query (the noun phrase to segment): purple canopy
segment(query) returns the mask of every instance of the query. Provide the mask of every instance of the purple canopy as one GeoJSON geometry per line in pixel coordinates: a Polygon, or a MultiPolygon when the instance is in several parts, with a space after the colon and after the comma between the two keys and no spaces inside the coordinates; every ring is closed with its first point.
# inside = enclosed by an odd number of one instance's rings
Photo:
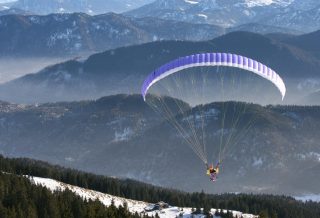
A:
{"type": "Polygon", "coordinates": [[[162,79],[172,74],[184,69],[201,66],[225,66],[234,67],[246,70],[254,73],[268,80],[274,84],[279,90],[283,99],[286,92],[286,88],[284,83],[281,77],[274,71],[270,68],[264,65],[259,62],[243,56],[234,54],[226,53],[205,53],[201,54],[196,54],[179,58],[168,63],[160,67],[151,73],[149,75],[144,82],[141,91],[144,100],[147,93],[150,87],[157,82],[162,79]]]}

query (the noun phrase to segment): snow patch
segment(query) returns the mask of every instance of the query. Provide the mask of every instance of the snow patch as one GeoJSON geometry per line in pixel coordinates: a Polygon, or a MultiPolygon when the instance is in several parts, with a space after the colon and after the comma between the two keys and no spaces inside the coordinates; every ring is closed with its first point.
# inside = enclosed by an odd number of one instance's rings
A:
{"type": "MultiPolygon", "coordinates": [[[[170,207],[170,208],[147,213],[150,216],[154,216],[157,214],[158,214],[160,218],[174,218],[178,217],[185,218],[206,218],[206,216],[202,214],[196,214],[192,215],[192,208],[184,208],[174,207],[170,207]]],[[[228,211],[233,213],[233,217],[253,218],[257,218],[259,216],[256,216],[248,214],[244,214],[238,211],[228,211]]],[[[225,213],[229,212],[226,210],[215,209],[211,209],[210,211],[212,215],[214,215],[216,211],[217,211],[225,213]]],[[[215,216],[212,217],[215,218],[219,218],[221,217],[215,216]]]]}
{"type": "Polygon", "coordinates": [[[101,28],[100,24],[95,22],[91,24],[93,25],[93,26],[96,30],[100,30],[101,28]]]}
{"type": "Polygon", "coordinates": [[[65,11],[65,9],[64,8],[60,8],[58,9],[59,13],[64,13],[65,11]]]}
{"type": "Polygon", "coordinates": [[[117,197],[99,192],[82,188],[75,186],[69,185],[55,180],[44,178],[34,177],[30,177],[30,179],[34,184],[42,186],[47,188],[51,191],[63,191],[67,189],[68,189],[84,199],[91,200],[98,200],[103,204],[106,206],[110,206],[112,201],[113,200],[116,207],[118,207],[122,205],[126,202],[128,206],[129,211],[133,213],[138,212],[138,213],[142,212],[147,205],[147,203],[139,201],[136,201],[128,199],[117,197]]]}
{"type": "Polygon", "coordinates": [[[319,163],[320,161],[320,154],[316,152],[309,152],[309,156],[313,158],[314,159],[316,159],[319,163]]]}
{"type": "Polygon", "coordinates": [[[120,132],[116,131],[115,133],[115,137],[113,141],[114,142],[128,141],[134,134],[134,133],[130,127],[126,127],[128,128],[122,129],[124,130],[120,132]]]}
{"type": "Polygon", "coordinates": [[[30,16],[29,19],[32,23],[39,24],[41,23],[39,17],[37,16],[30,16]]]}
{"type": "Polygon", "coordinates": [[[56,41],[60,40],[64,40],[68,42],[70,41],[72,37],[73,31],[73,30],[68,28],[62,32],[58,33],[55,33],[50,36],[47,43],[48,46],[51,47],[56,44],[56,41]]]}
{"type": "Polygon", "coordinates": [[[255,167],[259,167],[263,165],[263,161],[261,157],[258,158],[254,157],[253,160],[253,164],[251,164],[255,167]]]}
{"type": "Polygon", "coordinates": [[[186,3],[193,4],[198,4],[199,2],[198,1],[186,0],[185,1],[186,3]]]}
{"type": "Polygon", "coordinates": [[[218,109],[212,108],[210,109],[204,113],[206,117],[213,117],[217,118],[219,116],[220,112],[218,109]]]}
{"type": "Polygon", "coordinates": [[[208,118],[213,118],[214,120],[218,120],[218,117],[220,113],[220,111],[216,109],[212,108],[207,111],[203,112],[198,112],[193,115],[188,116],[182,119],[183,123],[184,122],[186,121],[191,122],[189,121],[198,123],[200,122],[205,124],[208,120],[208,118]]]}
{"type": "Polygon", "coordinates": [[[76,160],[74,158],[70,157],[66,157],[65,160],[69,162],[74,162],[76,160]]]}
{"type": "Polygon", "coordinates": [[[302,120],[302,118],[297,114],[293,112],[284,112],[286,113],[282,113],[282,115],[286,116],[296,121],[301,122],[302,120]]]}
{"type": "Polygon", "coordinates": [[[273,2],[273,0],[246,0],[245,2],[248,7],[253,7],[262,6],[271,5],[273,2]]]}
{"type": "Polygon", "coordinates": [[[206,19],[208,18],[208,16],[204,14],[198,14],[198,16],[203,18],[206,19]]]}
{"type": "MultiPolygon", "coordinates": [[[[33,184],[45,187],[46,188],[53,192],[56,191],[63,191],[67,189],[79,196],[83,199],[92,200],[98,200],[106,206],[110,206],[113,200],[115,206],[118,207],[126,203],[128,206],[128,210],[132,213],[145,213],[150,216],[158,214],[162,218],[170,218],[181,217],[188,218],[192,217],[197,218],[204,218],[205,216],[201,214],[192,216],[192,208],[188,208],[170,207],[165,209],[148,212],[144,212],[145,207],[146,209],[150,204],[145,202],[128,199],[123,198],[106,194],[100,192],[82,188],[64,183],[51,179],[46,178],[34,177],[26,176],[33,184]]],[[[251,214],[245,214],[241,212],[237,211],[229,211],[232,212],[234,217],[253,218],[257,218],[259,217],[251,214]]],[[[214,214],[217,210],[217,209],[211,209],[211,213],[214,214]]],[[[226,214],[227,210],[219,210],[220,211],[225,212],[226,214]]],[[[217,216],[213,218],[218,218],[217,216]]]]}
{"type": "Polygon", "coordinates": [[[78,42],[79,43],[75,43],[74,46],[74,47],[76,50],[80,50],[82,48],[82,44],[78,42]]]}
{"type": "Polygon", "coordinates": [[[319,162],[320,162],[320,153],[314,152],[310,152],[308,153],[302,154],[298,154],[296,155],[299,160],[304,160],[302,161],[309,160],[313,160],[319,162]]]}
{"type": "Polygon", "coordinates": [[[69,72],[65,71],[58,71],[52,74],[52,79],[56,82],[63,82],[70,81],[72,77],[72,76],[69,72]]]}
{"type": "Polygon", "coordinates": [[[282,7],[285,7],[291,4],[294,0],[245,0],[245,3],[249,8],[254,7],[268,6],[272,4],[278,5],[282,7]]]}

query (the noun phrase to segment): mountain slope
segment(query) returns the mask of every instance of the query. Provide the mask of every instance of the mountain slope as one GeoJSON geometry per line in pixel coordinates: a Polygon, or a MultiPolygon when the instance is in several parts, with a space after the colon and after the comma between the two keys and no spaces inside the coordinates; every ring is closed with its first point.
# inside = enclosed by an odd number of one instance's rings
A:
{"type": "Polygon", "coordinates": [[[232,27],[243,24],[255,22],[276,26],[295,29],[305,32],[310,31],[314,31],[320,28],[318,22],[314,22],[319,19],[319,2],[316,0],[310,0],[301,2],[298,0],[287,0],[269,1],[231,0],[222,0],[218,1],[214,0],[197,0],[193,1],[181,0],[176,1],[164,0],[159,0],[125,13],[131,16],[138,17],[158,17],[163,19],[167,19],[185,21],[196,23],[206,23],[228,27],[232,27]]]}
{"type": "Polygon", "coordinates": [[[306,50],[312,53],[316,56],[320,58],[320,46],[318,42],[320,38],[320,30],[318,31],[307,34],[302,35],[293,37],[288,37],[290,38],[283,39],[283,41],[289,44],[293,44],[298,47],[302,49],[306,50]]]}
{"type": "MultiPolygon", "coordinates": [[[[254,126],[227,154],[226,158],[222,165],[220,176],[212,191],[212,184],[205,174],[205,168],[203,164],[186,144],[177,131],[149,108],[143,101],[140,96],[126,96],[122,95],[104,98],[96,101],[34,105],[14,105],[2,102],[0,129],[0,151],[9,156],[22,156],[40,159],[59,164],[99,174],[116,176],[122,178],[130,178],[158,185],[192,191],[224,192],[279,193],[299,195],[318,192],[320,150],[318,145],[319,137],[317,130],[320,126],[319,113],[319,107],[297,107],[293,106],[263,107],[256,105],[249,105],[247,111],[256,115],[254,126]],[[295,179],[298,175],[303,181],[295,179]],[[264,175],[273,175],[268,178],[264,175]]],[[[207,118],[205,124],[205,134],[211,149],[217,148],[213,143],[221,128],[219,124],[220,115],[216,118],[207,118]]],[[[208,104],[206,110],[221,110],[221,103],[208,104]]],[[[192,110],[189,115],[197,117],[196,110],[192,110]]],[[[231,101],[229,108],[233,108],[231,101]]]]}
{"type": "Polygon", "coordinates": [[[38,186],[41,186],[46,188],[53,192],[58,191],[64,191],[68,189],[85,200],[93,200],[91,201],[97,200],[99,201],[106,206],[110,207],[113,200],[116,207],[122,206],[125,204],[129,205],[128,206],[128,210],[132,213],[138,212],[139,213],[143,212],[145,207],[148,205],[146,202],[138,201],[131,200],[119,197],[106,194],[92,190],[86,189],[79,187],[60,182],[52,179],[46,178],[36,177],[30,176],[26,176],[31,182],[32,183],[38,186]]]}
{"type": "MultiPolygon", "coordinates": [[[[140,45],[120,48],[93,55],[84,61],[78,61],[74,60],[48,67],[35,74],[31,74],[7,83],[0,86],[0,95],[1,99],[13,102],[37,102],[60,101],[83,99],[90,99],[112,94],[123,93],[139,93],[141,85],[147,75],[161,65],[178,57],[203,52],[229,52],[247,56],[266,64],[280,74],[285,80],[289,91],[286,99],[288,103],[295,103],[297,96],[302,96],[318,87],[316,86],[309,90],[310,86],[304,83],[309,78],[319,78],[318,71],[320,64],[320,60],[309,51],[302,48],[297,47],[293,44],[289,45],[275,39],[257,34],[245,32],[233,32],[209,41],[199,42],[167,41],[156,42],[140,45]]],[[[314,43],[318,42],[315,38],[314,43]]]]}
{"type": "MultiPolygon", "coordinates": [[[[130,212],[139,214],[144,213],[145,209],[149,204],[145,202],[132,200],[106,194],[92,190],[81,188],[76,186],[70,185],[54,180],[45,178],[35,177],[28,177],[32,183],[40,186],[45,187],[52,191],[63,191],[67,189],[71,191],[82,198],[88,200],[97,200],[108,207],[112,205],[112,200],[117,208],[126,204],[130,212]]],[[[156,210],[152,212],[145,212],[146,215],[150,216],[154,216],[158,214],[160,218],[174,218],[178,216],[186,218],[191,216],[192,212],[192,208],[186,208],[173,206],[169,206],[171,207],[161,210],[156,210]],[[178,215],[183,214],[182,216],[178,215]],[[183,213],[180,212],[183,211],[183,213]]],[[[231,211],[234,217],[255,218],[259,217],[251,214],[247,214],[237,211],[231,211]]],[[[201,214],[192,216],[195,218],[200,218],[204,215],[201,214]]],[[[211,209],[211,213],[214,214],[218,209],[211,209]]],[[[227,210],[221,210],[225,213],[227,213],[227,210]]],[[[214,216],[213,218],[219,218],[214,216]]]]}
{"type": "Polygon", "coordinates": [[[260,22],[263,23],[271,25],[275,25],[288,28],[300,30],[307,32],[315,31],[320,29],[320,5],[318,1],[314,6],[314,7],[308,10],[297,10],[294,8],[290,8],[286,10],[285,9],[283,13],[276,14],[275,16],[263,18],[260,22]]]}
{"type": "Polygon", "coordinates": [[[30,11],[35,14],[40,14],[63,13],[68,13],[81,12],[91,14],[99,14],[109,12],[121,12],[129,10],[143,5],[151,2],[153,0],[110,0],[106,2],[102,0],[66,0],[62,1],[56,0],[16,0],[18,1],[0,2],[0,4],[5,5],[8,7],[13,7],[21,9],[30,11]]]}
{"type": "Polygon", "coordinates": [[[293,29],[290,29],[285,27],[281,27],[262,24],[256,23],[247,23],[237,26],[226,29],[228,30],[228,32],[240,31],[244,31],[256,33],[261,34],[268,34],[277,33],[293,35],[299,35],[304,33],[293,29]]]}
{"type": "Polygon", "coordinates": [[[180,22],[160,20],[155,18],[133,19],[120,15],[111,13],[97,16],[89,16],[85,14],[77,13],[73,14],[55,14],[44,16],[30,16],[14,15],[0,16],[0,27],[2,31],[0,33],[0,56],[20,56],[24,57],[41,56],[79,56],[83,54],[96,52],[118,47],[160,40],[208,40],[224,33],[224,29],[211,25],[197,25],[180,22]]]}
{"type": "MultiPolygon", "coordinates": [[[[111,213],[117,217],[126,217],[130,216],[128,209],[130,210],[124,202],[127,201],[130,205],[134,204],[136,208],[145,203],[140,201],[127,200],[128,198],[135,199],[146,199],[152,202],[164,201],[170,203],[179,205],[179,208],[173,207],[159,211],[155,210],[152,214],[158,213],[163,217],[174,217],[178,213],[187,217],[192,206],[195,209],[199,207],[203,207],[205,212],[210,210],[213,207],[227,207],[231,212],[231,209],[246,211],[259,214],[260,218],[264,214],[271,214],[285,218],[295,218],[301,216],[316,217],[320,210],[319,203],[311,202],[300,202],[291,197],[266,195],[238,194],[230,194],[210,195],[203,192],[199,193],[187,193],[171,189],[167,189],[137,182],[128,179],[124,180],[117,179],[104,176],[99,176],[57,166],[53,166],[41,161],[23,158],[13,159],[0,157],[0,168],[4,171],[12,173],[0,173],[0,186],[9,187],[7,191],[2,195],[4,206],[0,208],[0,213],[4,213],[4,209],[18,210],[20,212],[19,206],[29,207],[29,209],[22,214],[27,215],[37,213],[41,216],[49,210],[51,214],[56,214],[60,210],[62,214],[69,213],[68,217],[75,213],[78,218],[81,215],[96,217],[97,214],[111,213]],[[113,205],[105,209],[99,201],[90,201],[90,199],[97,197],[106,204],[112,204],[110,197],[113,197],[119,208],[113,205]],[[38,175],[37,177],[33,176],[16,176],[17,173],[22,174],[27,172],[31,175],[38,175]],[[83,196],[89,197],[89,202],[83,205],[83,196]],[[45,187],[51,190],[57,188],[62,189],[51,193],[45,187]],[[34,179],[39,186],[31,184],[29,180],[34,183],[34,179]],[[95,213],[89,209],[95,207],[95,213]],[[79,210],[78,204],[84,207],[79,210]],[[82,194],[78,197],[73,193],[82,194]],[[70,211],[70,201],[73,206],[70,211]],[[34,209],[35,205],[41,206],[34,209]],[[64,183],[58,182],[61,180],[65,181],[64,183]],[[56,178],[57,180],[45,178],[56,178]],[[95,190],[102,190],[102,193],[95,190]],[[103,193],[113,193],[113,195],[103,193]],[[127,199],[123,198],[125,195],[127,199]],[[122,206],[118,204],[125,204],[122,206]]],[[[215,216],[222,217],[231,217],[230,214],[223,214],[219,213],[215,216]]],[[[248,214],[242,214],[246,217],[253,217],[248,214]]],[[[242,213],[233,211],[233,215],[242,213]]],[[[152,209],[152,204],[147,207],[152,209]]],[[[134,218],[139,216],[135,213],[134,218]]],[[[11,214],[5,217],[10,218],[11,214]]],[[[13,217],[17,216],[13,213],[13,217]]]]}
{"type": "Polygon", "coordinates": [[[29,57],[32,56],[79,56],[83,54],[96,52],[119,47],[155,41],[166,40],[189,40],[193,41],[210,40],[225,33],[239,30],[259,33],[261,34],[279,32],[289,34],[296,34],[300,33],[299,31],[267,25],[259,24],[247,24],[231,28],[223,28],[218,26],[206,24],[194,24],[183,22],[166,20],[155,18],[129,18],[122,15],[112,13],[96,16],[89,16],[85,14],[78,13],[72,14],[56,14],[44,16],[28,15],[28,12],[20,12],[17,8],[0,12],[0,27],[3,31],[0,32],[0,57],[15,56],[29,57]]]}
{"type": "Polygon", "coordinates": [[[259,6],[257,8],[266,6],[263,4],[251,5],[247,3],[243,0],[239,2],[240,1],[212,1],[208,0],[200,1],[188,1],[182,0],[174,1],[162,0],[158,0],[154,2],[137,9],[131,11],[126,14],[137,17],[147,17],[149,16],[160,17],[164,19],[181,20],[190,22],[203,23],[208,23],[222,26],[227,27],[233,26],[245,23],[250,21],[250,18],[254,17],[256,18],[255,6],[259,6]]]}
{"type": "Polygon", "coordinates": [[[17,175],[0,172],[0,186],[5,189],[0,196],[1,202],[0,215],[7,218],[22,217],[47,217],[49,213],[51,217],[110,217],[110,215],[117,217],[132,218],[139,216],[139,215],[130,213],[127,209],[122,206],[118,208],[114,206],[106,207],[99,201],[88,201],[76,195],[69,190],[61,191],[51,192],[46,188],[32,184],[28,179],[17,175]]]}

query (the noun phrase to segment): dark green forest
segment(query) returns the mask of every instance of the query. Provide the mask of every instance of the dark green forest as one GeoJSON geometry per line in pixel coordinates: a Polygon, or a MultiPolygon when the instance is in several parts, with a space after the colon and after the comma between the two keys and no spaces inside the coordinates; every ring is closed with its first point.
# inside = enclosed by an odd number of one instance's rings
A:
{"type": "MultiPolygon", "coordinates": [[[[158,187],[131,180],[124,180],[107,177],[51,165],[47,163],[24,158],[19,158],[13,159],[0,156],[0,171],[20,175],[29,175],[55,179],[65,183],[99,191],[105,193],[126,198],[151,202],[165,201],[172,205],[183,207],[204,208],[205,212],[210,208],[221,208],[231,210],[237,210],[245,213],[258,214],[262,217],[279,218],[320,218],[320,203],[310,202],[305,203],[298,201],[291,197],[267,195],[237,194],[227,194],[217,195],[201,193],[188,193],[176,190],[158,187]]],[[[22,193],[26,193],[26,198],[32,201],[34,205],[33,209],[29,209],[34,211],[38,201],[39,203],[47,205],[40,208],[56,207],[61,213],[66,210],[70,210],[73,213],[79,212],[80,208],[85,208],[81,214],[85,217],[112,217],[107,214],[114,213],[116,217],[125,217],[116,213],[127,212],[125,209],[105,208],[97,202],[84,202],[69,192],[55,193],[51,194],[41,187],[33,187],[20,177],[8,176],[3,174],[1,178],[0,194],[2,203],[1,208],[6,208],[7,213],[11,213],[10,208],[5,202],[11,202],[11,205],[23,204],[24,200],[18,196],[22,193]],[[12,185],[8,188],[6,184],[11,184],[8,179],[15,180],[23,185],[23,191],[16,190],[17,185],[12,185]],[[14,192],[16,197],[12,200],[6,200],[5,196],[12,196],[7,192],[14,192]],[[72,211],[73,202],[79,202],[78,210],[72,211]],[[86,216],[91,210],[95,211],[97,216],[86,216]],[[52,199],[57,202],[50,204],[48,199],[52,199]],[[64,205],[60,203],[65,201],[69,202],[69,205],[64,205]],[[46,196],[43,195],[44,191],[46,196]]],[[[23,209],[16,206],[17,213],[23,209]]],[[[48,216],[39,216],[42,217],[50,217],[48,216]]]]}
{"type": "Polygon", "coordinates": [[[34,185],[25,177],[14,175],[15,174],[0,173],[0,217],[3,218],[76,218],[94,218],[98,217],[101,218],[106,217],[115,218],[119,217],[130,218],[140,217],[139,214],[130,214],[126,205],[120,206],[119,208],[115,207],[113,203],[110,207],[105,207],[100,201],[86,201],[68,190],[61,192],[58,191],[53,193],[44,187],[34,185]]]}

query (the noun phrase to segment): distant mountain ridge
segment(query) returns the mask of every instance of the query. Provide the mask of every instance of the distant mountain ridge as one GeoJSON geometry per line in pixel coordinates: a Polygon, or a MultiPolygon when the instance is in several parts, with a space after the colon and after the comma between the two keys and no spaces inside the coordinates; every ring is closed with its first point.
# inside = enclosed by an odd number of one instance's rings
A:
{"type": "Polygon", "coordinates": [[[289,34],[298,34],[300,32],[289,29],[276,27],[268,25],[254,24],[248,24],[237,27],[226,29],[218,26],[206,24],[193,24],[184,22],[165,20],[157,18],[130,18],[119,14],[111,13],[95,16],[90,16],[82,13],[66,14],[53,14],[45,16],[28,15],[29,12],[12,10],[0,11],[0,27],[3,31],[0,32],[0,57],[23,57],[38,56],[42,57],[57,56],[76,57],[119,47],[156,41],[167,40],[181,40],[196,41],[209,40],[226,33],[238,30],[254,32],[264,34],[278,32],[289,34]],[[18,14],[20,13],[25,14],[25,16],[18,14]]]}
{"type": "Polygon", "coordinates": [[[91,16],[79,13],[73,14],[54,14],[45,16],[41,16],[27,15],[29,16],[14,15],[0,16],[0,27],[3,31],[0,32],[0,56],[68,56],[73,55],[78,56],[84,53],[89,53],[107,50],[113,48],[159,40],[208,40],[224,33],[224,29],[212,25],[194,24],[172,21],[161,20],[153,18],[133,19],[120,15],[112,13],[95,16],[91,16]]]}
{"type": "MultiPolygon", "coordinates": [[[[297,96],[302,96],[319,88],[317,82],[319,77],[318,70],[320,67],[320,61],[318,57],[314,55],[313,51],[296,43],[306,37],[306,35],[294,37],[283,36],[277,40],[275,36],[271,37],[247,32],[233,32],[211,40],[200,42],[166,41],[154,42],[145,44],[119,48],[96,54],[91,56],[86,60],[72,60],[56,65],[48,67],[35,74],[31,74],[1,85],[0,88],[0,95],[1,99],[13,102],[39,102],[62,101],[89,99],[96,98],[107,95],[121,93],[139,93],[142,82],[149,73],[166,62],[179,57],[196,53],[207,52],[229,52],[247,56],[266,64],[280,74],[285,80],[288,90],[286,98],[287,103],[297,103],[297,96]],[[311,87],[309,83],[310,79],[315,80],[315,85],[311,87]]],[[[308,42],[313,42],[317,47],[317,42],[318,36],[311,34],[308,42]]]]}
{"type": "Polygon", "coordinates": [[[100,14],[110,12],[121,12],[129,10],[143,5],[152,2],[152,0],[108,0],[108,2],[101,0],[66,0],[62,1],[58,0],[17,0],[15,1],[10,1],[2,3],[0,1],[0,5],[13,8],[18,8],[22,10],[26,10],[31,12],[35,14],[40,14],[63,13],[68,13],[81,12],[91,14],[100,14]]]}
{"type": "Polygon", "coordinates": [[[264,1],[242,0],[222,0],[218,1],[214,0],[194,0],[190,1],[186,0],[178,0],[174,1],[166,0],[159,0],[128,12],[126,14],[137,17],[156,17],[166,19],[177,20],[198,23],[206,23],[228,27],[232,27],[253,22],[263,24],[268,24],[273,26],[286,27],[306,32],[309,31],[314,31],[320,28],[319,19],[319,12],[320,3],[316,0],[306,0],[308,1],[292,0],[264,1]]]}
{"type": "Polygon", "coordinates": [[[102,14],[109,12],[114,12],[118,13],[126,11],[124,14],[136,17],[143,18],[150,17],[194,23],[210,24],[226,28],[234,27],[245,24],[254,23],[268,25],[280,28],[285,28],[306,33],[320,29],[320,3],[316,0],[307,0],[303,1],[297,0],[269,0],[265,1],[247,0],[191,0],[177,0],[173,1],[169,0],[141,0],[139,1],[125,0],[118,1],[112,0],[106,4],[103,0],[95,0],[91,1],[85,0],[69,0],[65,1],[53,0],[37,1],[39,0],[20,0],[13,2],[0,4],[0,10],[7,10],[11,8],[17,10],[27,11],[34,14],[44,15],[54,13],[66,13],[83,12],[91,15],[102,14]]]}

